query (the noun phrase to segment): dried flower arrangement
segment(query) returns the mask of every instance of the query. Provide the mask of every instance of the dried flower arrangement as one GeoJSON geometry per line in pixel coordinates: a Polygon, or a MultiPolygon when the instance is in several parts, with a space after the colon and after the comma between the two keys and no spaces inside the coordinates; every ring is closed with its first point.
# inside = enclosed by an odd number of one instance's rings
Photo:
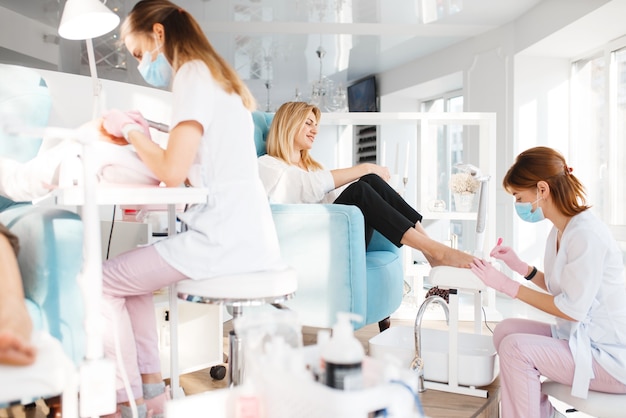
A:
{"type": "Polygon", "coordinates": [[[454,193],[459,193],[466,194],[470,193],[472,194],[477,192],[481,183],[473,177],[469,173],[465,172],[459,172],[451,175],[449,183],[450,190],[454,193]]]}

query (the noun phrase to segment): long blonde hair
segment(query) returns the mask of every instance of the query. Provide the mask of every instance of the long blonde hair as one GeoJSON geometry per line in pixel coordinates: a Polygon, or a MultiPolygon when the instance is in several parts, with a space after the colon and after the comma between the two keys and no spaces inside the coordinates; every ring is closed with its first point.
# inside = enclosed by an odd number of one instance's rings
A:
{"type": "Polygon", "coordinates": [[[167,0],[140,0],[133,8],[123,23],[121,30],[121,41],[131,33],[152,36],[154,24],[159,23],[163,25],[166,34],[163,48],[163,52],[175,71],[185,62],[195,59],[201,60],[206,64],[217,83],[228,93],[235,93],[240,96],[245,107],[252,111],[256,108],[256,102],[249,90],[232,67],[217,53],[206,37],[197,21],[184,9],[167,0]]]}
{"type": "MultiPolygon", "coordinates": [[[[277,110],[271,124],[267,139],[267,154],[283,161],[291,165],[290,157],[293,151],[293,145],[296,137],[312,110],[318,124],[321,117],[321,111],[316,106],[303,102],[286,102],[277,110]]],[[[301,161],[307,170],[320,170],[324,167],[311,157],[308,150],[300,150],[301,161]]]]}
{"type": "Polygon", "coordinates": [[[554,149],[547,147],[539,146],[524,151],[518,155],[514,164],[509,168],[502,181],[503,187],[510,193],[515,189],[535,189],[539,181],[546,181],[550,188],[550,194],[557,209],[562,213],[568,216],[573,216],[586,210],[590,207],[586,203],[586,193],[583,185],[572,173],[572,169],[568,166],[564,157],[554,149]]]}

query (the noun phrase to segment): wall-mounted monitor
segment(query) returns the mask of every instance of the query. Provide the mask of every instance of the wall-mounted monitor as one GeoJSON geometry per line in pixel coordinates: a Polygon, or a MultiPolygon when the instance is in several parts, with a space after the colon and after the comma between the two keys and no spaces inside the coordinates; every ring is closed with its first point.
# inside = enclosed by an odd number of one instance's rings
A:
{"type": "Polygon", "coordinates": [[[373,75],[366,78],[362,79],[351,85],[347,88],[348,104],[348,108],[350,112],[378,112],[377,97],[377,90],[376,79],[373,75]]]}

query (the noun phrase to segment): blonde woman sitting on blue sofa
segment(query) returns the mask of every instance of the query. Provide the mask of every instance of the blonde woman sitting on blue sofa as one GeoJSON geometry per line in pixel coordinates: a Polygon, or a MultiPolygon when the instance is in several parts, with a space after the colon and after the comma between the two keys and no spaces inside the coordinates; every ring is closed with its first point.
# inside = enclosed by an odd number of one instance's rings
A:
{"type": "Polygon", "coordinates": [[[423,252],[431,266],[444,265],[468,268],[472,261],[472,256],[444,245],[430,238],[421,224],[422,216],[385,182],[390,178],[388,168],[367,162],[348,168],[326,170],[310,156],[309,151],[313,147],[321,112],[316,106],[302,102],[287,102],[280,107],[273,118],[267,139],[267,154],[259,158],[259,169],[270,203],[332,203],[358,206],[365,219],[365,239],[368,244],[374,230],[378,231],[396,246],[407,245],[423,252]]]}

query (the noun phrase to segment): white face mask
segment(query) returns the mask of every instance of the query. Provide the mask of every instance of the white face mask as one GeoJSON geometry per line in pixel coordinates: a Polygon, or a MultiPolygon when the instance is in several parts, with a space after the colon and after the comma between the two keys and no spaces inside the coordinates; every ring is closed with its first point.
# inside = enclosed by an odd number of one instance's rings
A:
{"type": "Polygon", "coordinates": [[[162,52],[159,53],[153,62],[151,58],[153,53],[161,49],[160,45],[152,51],[148,53],[144,53],[141,61],[137,68],[141,75],[142,75],[146,82],[156,87],[167,87],[170,85],[172,74],[172,68],[162,52]]]}

